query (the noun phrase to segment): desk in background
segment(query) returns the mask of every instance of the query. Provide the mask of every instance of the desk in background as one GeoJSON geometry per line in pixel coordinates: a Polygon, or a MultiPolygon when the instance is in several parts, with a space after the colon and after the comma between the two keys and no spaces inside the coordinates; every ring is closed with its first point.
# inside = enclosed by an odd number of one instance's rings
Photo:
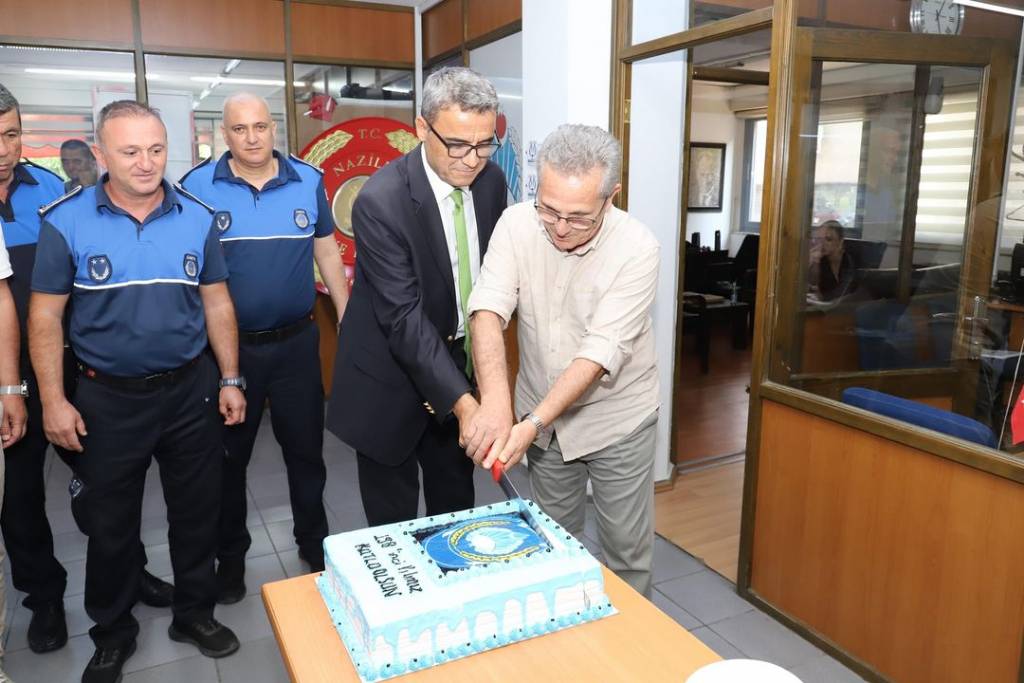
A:
{"type": "MultiPolygon", "coordinates": [[[[720,659],[715,653],[608,570],[604,569],[605,590],[619,614],[439,665],[394,679],[403,683],[474,683],[515,680],[522,683],[575,680],[584,681],[634,681],[682,683],[694,670],[720,659]]],[[[330,619],[314,581],[314,574],[265,584],[261,592],[287,671],[295,683],[359,682],[359,678],[330,619]]]]}

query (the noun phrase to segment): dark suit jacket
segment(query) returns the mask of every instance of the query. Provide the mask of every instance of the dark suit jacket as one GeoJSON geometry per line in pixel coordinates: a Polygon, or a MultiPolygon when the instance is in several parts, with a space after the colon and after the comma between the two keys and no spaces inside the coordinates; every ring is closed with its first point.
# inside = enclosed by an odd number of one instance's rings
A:
{"type": "MultiPolygon", "coordinates": [[[[327,429],[364,455],[385,464],[399,464],[410,455],[431,419],[447,419],[456,400],[471,387],[463,369],[451,358],[458,322],[455,285],[441,217],[423,166],[420,146],[376,172],[361,189],[352,211],[357,253],[354,287],[342,322],[326,424],[327,429]]],[[[497,165],[489,161],[471,186],[482,260],[495,224],[506,206],[505,176],[497,165]]]]}

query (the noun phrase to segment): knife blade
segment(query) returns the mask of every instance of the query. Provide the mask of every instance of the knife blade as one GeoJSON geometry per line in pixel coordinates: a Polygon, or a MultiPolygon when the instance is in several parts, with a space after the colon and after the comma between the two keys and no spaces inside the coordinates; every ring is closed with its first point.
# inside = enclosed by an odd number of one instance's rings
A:
{"type": "Polygon", "coordinates": [[[513,483],[505,471],[503,463],[499,460],[495,460],[491,467],[492,478],[497,482],[506,496],[508,500],[521,499],[521,496],[513,483]]]}

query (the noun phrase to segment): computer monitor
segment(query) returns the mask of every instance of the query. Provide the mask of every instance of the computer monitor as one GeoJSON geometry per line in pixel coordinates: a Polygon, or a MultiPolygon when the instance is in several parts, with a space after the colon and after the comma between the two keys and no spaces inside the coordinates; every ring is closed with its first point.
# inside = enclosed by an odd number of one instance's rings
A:
{"type": "Polygon", "coordinates": [[[1014,294],[1018,302],[1024,301],[1024,243],[1018,243],[1014,245],[1011,259],[1010,280],[1012,284],[1014,294]]]}

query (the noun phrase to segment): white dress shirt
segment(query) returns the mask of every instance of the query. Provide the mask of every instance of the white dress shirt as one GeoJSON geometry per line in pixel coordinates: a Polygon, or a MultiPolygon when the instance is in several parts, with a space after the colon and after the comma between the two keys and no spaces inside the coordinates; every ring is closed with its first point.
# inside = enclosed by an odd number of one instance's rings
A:
{"type": "Polygon", "coordinates": [[[426,151],[422,150],[421,154],[425,171],[440,212],[452,270],[455,290],[458,319],[456,338],[465,337],[466,330],[459,284],[458,259],[454,217],[455,205],[450,195],[454,189],[463,190],[463,206],[467,232],[471,278],[475,284],[479,276],[481,264],[479,238],[472,193],[468,188],[455,188],[442,180],[428,163],[426,157],[426,151]]]}
{"type": "Polygon", "coordinates": [[[0,223],[0,279],[5,279],[10,277],[14,274],[10,265],[9,258],[5,245],[3,234],[3,225],[1,220],[0,223]]]}

